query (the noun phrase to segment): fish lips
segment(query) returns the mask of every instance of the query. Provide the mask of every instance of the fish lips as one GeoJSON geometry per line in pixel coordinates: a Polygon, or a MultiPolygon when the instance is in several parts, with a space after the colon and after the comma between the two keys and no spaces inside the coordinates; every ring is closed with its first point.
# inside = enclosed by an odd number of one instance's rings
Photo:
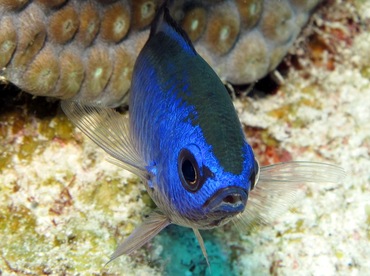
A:
{"type": "Polygon", "coordinates": [[[217,191],[211,198],[207,200],[203,206],[207,213],[218,214],[222,216],[229,215],[234,215],[243,212],[245,208],[247,202],[248,196],[248,191],[239,187],[227,187],[217,191]]]}

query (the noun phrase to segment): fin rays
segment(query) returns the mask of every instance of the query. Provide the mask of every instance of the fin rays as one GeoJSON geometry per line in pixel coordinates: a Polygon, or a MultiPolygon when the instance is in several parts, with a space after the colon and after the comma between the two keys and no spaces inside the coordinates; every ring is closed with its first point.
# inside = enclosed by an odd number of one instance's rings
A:
{"type": "Polygon", "coordinates": [[[118,257],[124,254],[130,255],[134,251],[138,249],[148,242],[154,237],[162,230],[170,224],[172,223],[167,217],[160,212],[161,211],[156,210],[149,214],[149,216],[145,219],[143,223],[132,232],[129,237],[120,244],[112,255],[108,263],[112,261],[118,257]]]}
{"type": "Polygon", "coordinates": [[[148,173],[145,168],[145,164],[140,157],[135,148],[134,143],[130,136],[129,129],[129,123],[128,118],[124,118],[123,116],[109,108],[102,107],[71,101],[62,101],[61,107],[71,121],[86,135],[91,139],[113,158],[115,159],[113,163],[119,165],[125,169],[143,178],[147,178],[148,173]]]}
{"type": "Polygon", "coordinates": [[[256,224],[265,224],[269,223],[279,215],[288,209],[294,201],[298,200],[298,195],[304,193],[304,184],[311,183],[341,183],[345,177],[345,173],[343,169],[337,166],[328,164],[312,162],[285,162],[263,167],[261,168],[259,180],[254,189],[250,192],[248,202],[245,211],[233,220],[237,227],[240,228],[247,226],[252,226],[256,224]]]}
{"type": "Polygon", "coordinates": [[[195,235],[197,239],[201,249],[204,257],[205,257],[208,266],[210,269],[210,264],[208,258],[208,257],[205,246],[203,239],[198,229],[196,228],[192,228],[195,235]]]}

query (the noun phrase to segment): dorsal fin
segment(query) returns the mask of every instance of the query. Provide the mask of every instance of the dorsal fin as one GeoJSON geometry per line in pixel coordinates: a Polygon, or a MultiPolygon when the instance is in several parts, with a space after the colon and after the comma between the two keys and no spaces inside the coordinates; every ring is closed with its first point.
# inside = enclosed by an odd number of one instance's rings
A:
{"type": "Polygon", "coordinates": [[[193,45],[190,39],[186,33],[177,23],[171,16],[169,10],[167,6],[167,1],[165,1],[163,5],[158,9],[156,16],[152,23],[151,28],[149,40],[158,33],[162,32],[166,34],[174,39],[178,41],[189,50],[190,50],[195,54],[197,54],[193,45]]]}

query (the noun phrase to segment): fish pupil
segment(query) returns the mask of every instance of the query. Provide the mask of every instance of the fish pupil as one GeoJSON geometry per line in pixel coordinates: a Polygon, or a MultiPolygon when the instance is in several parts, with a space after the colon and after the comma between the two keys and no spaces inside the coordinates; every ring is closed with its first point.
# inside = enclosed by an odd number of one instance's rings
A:
{"type": "Polygon", "coordinates": [[[178,171],[179,175],[182,185],[187,191],[192,192],[197,192],[201,188],[203,184],[205,179],[201,177],[200,171],[200,167],[192,151],[184,147],[179,153],[178,162],[178,171]]]}
{"type": "Polygon", "coordinates": [[[195,169],[193,165],[190,160],[184,160],[182,166],[182,172],[184,177],[186,181],[189,185],[193,185],[196,183],[196,179],[197,177],[195,169]]]}

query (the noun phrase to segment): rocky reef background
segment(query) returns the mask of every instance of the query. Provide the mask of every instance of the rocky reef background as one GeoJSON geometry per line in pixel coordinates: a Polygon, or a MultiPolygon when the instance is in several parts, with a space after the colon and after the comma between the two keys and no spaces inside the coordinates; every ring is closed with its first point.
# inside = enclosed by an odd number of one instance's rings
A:
{"type": "MultiPolygon", "coordinates": [[[[234,102],[248,138],[262,164],[267,164],[290,160],[302,160],[332,163],[344,167],[348,174],[341,184],[308,185],[300,199],[270,225],[256,227],[252,229],[238,229],[231,225],[203,233],[214,275],[291,275],[366,275],[370,270],[368,259],[370,252],[370,8],[370,2],[365,0],[338,1],[330,1],[314,15],[310,25],[279,69],[285,81],[282,85],[271,88],[267,80],[259,82],[249,98],[245,96],[243,87],[236,87],[234,102]]],[[[56,100],[30,96],[19,91],[11,85],[1,87],[0,123],[0,275],[175,275],[202,275],[209,272],[191,230],[172,225],[151,242],[130,256],[124,256],[105,266],[118,242],[129,234],[154,207],[138,178],[105,161],[103,153],[67,121],[56,100]]]]}

